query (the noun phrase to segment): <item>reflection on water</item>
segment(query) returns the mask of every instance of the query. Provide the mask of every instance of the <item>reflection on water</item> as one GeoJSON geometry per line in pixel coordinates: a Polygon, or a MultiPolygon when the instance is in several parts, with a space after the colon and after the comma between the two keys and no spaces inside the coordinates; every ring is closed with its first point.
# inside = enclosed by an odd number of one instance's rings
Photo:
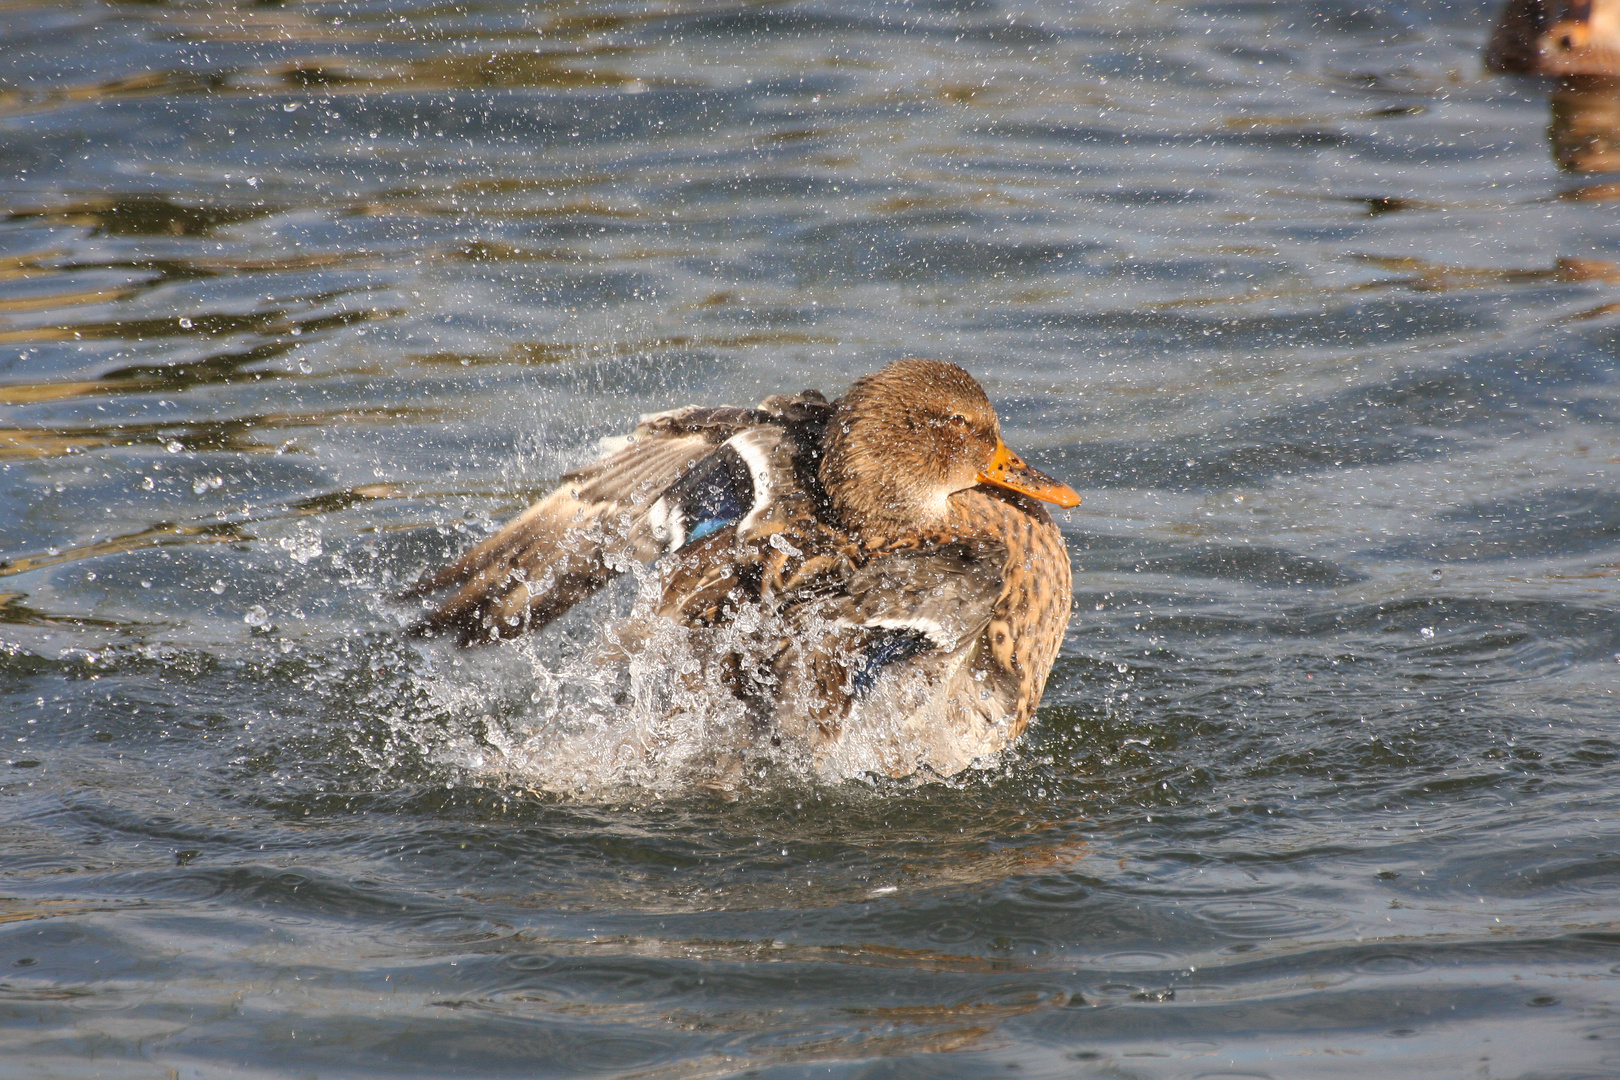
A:
{"type": "Polygon", "coordinates": [[[1550,94],[1551,118],[1549,133],[1554,157],[1560,167],[1577,172],[1620,172],[1620,78],[1566,80],[1550,94]]]}
{"type": "MultiPolygon", "coordinates": [[[[1620,400],[1613,88],[1490,77],[1479,69],[1490,14],[1470,5],[1177,3],[390,4],[23,3],[0,30],[0,619],[0,980],[7,1054],[45,1074],[146,1070],[427,1075],[862,1073],[1157,1075],[1601,1075],[1614,1071],[1620,659],[1620,400]],[[854,375],[913,352],[957,360],[985,381],[1011,444],[1086,495],[1065,530],[1075,567],[1076,614],[1036,726],[1002,770],[944,785],[816,784],[789,777],[732,801],[698,789],[564,800],[488,763],[552,724],[587,724],[621,707],[613,683],[576,679],[622,589],[534,640],[471,653],[405,639],[401,585],[487,532],[648,410],[818,386],[835,393],[854,375]],[[1542,137],[1552,97],[1557,163],[1542,137]]],[[[1531,43],[1582,12],[1546,5],[1531,43]]]]}

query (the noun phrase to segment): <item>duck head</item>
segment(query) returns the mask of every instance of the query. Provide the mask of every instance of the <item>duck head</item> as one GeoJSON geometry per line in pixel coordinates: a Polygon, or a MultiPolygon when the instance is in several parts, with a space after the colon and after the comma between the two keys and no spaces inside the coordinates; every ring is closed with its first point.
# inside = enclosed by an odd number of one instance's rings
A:
{"type": "Polygon", "coordinates": [[[858,379],[839,402],[829,427],[819,476],[833,508],[847,527],[858,533],[904,532],[945,523],[951,494],[983,484],[1004,488],[1064,507],[1078,506],[1081,498],[1068,486],[1028,466],[1002,442],[995,411],[979,384],[962,368],[939,360],[905,359],[858,379]]]}

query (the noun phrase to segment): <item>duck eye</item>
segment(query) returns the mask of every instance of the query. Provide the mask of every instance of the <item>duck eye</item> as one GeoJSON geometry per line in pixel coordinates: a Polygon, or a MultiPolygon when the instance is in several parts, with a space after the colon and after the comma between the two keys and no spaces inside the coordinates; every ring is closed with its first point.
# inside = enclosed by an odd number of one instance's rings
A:
{"type": "Polygon", "coordinates": [[[948,422],[957,426],[967,426],[967,421],[965,417],[959,414],[953,414],[948,418],[948,422]]]}

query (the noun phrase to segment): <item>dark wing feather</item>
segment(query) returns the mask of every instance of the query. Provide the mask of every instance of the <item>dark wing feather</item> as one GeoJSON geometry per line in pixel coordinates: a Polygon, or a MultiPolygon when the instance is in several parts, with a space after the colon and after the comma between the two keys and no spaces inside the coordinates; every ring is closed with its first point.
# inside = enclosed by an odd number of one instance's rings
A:
{"type": "Polygon", "coordinates": [[[1006,560],[1006,550],[993,542],[927,544],[914,550],[871,558],[858,565],[845,563],[836,588],[828,594],[825,580],[805,580],[792,618],[809,631],[783,643],[771,662],[778,725],[816,747],[836,743],[853,710],[875,696],[893,695],[891,674],[902,674],[912,693],[921,687],[931,700],[944,692],[989,625],[1003,585],[1001,570],[1006,560]]]}
{"type": "Polygon", "coordinates": [[[954,666],[953,659],[972,649],[992,618],[994,606],[1001,592],[1005,549],[992,543],[953,543],[914,553],[890,555],[872,560],[853,574],[847,586],[852,608],[844,616],[844,664],[852,672],[845,691],[854,701],[869,698],[887,669],[903,669],[932,683],[954,666]]]}
{"type": "Polygon", "coordinates": [[[553,620],[617,575],[629,558],[649,562],[665,549],[667,522],[652,513],[666,491],[706,460],[732,435],[775,419],[769,412],[738,408],[688,408],[646,418],[613,454],[564,476],[559,487],[493,535],[444,568],[424,576],[406,595],[416,596],[454,587],[457,591],[412,630],[419,635],[456,631],[464,644],[515,635],[553,620]]]}
{"type": "Polygon", "coordinates": [[[892,665],[902,664],[923,653],[933,650],[936,646],[926,633],[917,629],[880,627],[869,632],[868,639],[853,658],[850,688],[853,697],[858,700],[868,697],[876,686],[880,675],[892,665]]]}
{"type": "Polygon", "coordinates": [[[751,467],[734,441],[728,441],[666,489],[662,497],[663,506],[654,510],[654,517],[663,527],[669,549],[678,549],[740,521],[753,507],[758,494],[751,467]]]}

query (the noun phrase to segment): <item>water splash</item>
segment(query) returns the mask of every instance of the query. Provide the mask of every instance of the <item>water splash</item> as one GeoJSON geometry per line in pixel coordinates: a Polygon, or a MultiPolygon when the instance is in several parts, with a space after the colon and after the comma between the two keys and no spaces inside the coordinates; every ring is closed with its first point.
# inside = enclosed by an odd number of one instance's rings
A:
{"type": "MultiPolygon", "coordinates": [[[[664,796],[704,789],[732,796],[748,790],[808,782],[831,784],[916,773],[915,783],[938,777],[916,763],[938,763],[953,773],[970,762],[931,725],[918,721],[917,705],[933,687],[886,677],[879,691],[857,705],[830,741],[817,723],[813,690],[803,678],[785,677],[777,689],[788,705],[771,718],[760,717],[737,695],[736,657],[759,656],[762,646],[794,633],[811,639],[837,630],[829,620],[792,625],[769,613],[745,606],[724,626],[693,628],[658,614],[665,581],[657,568],[632,564],[625,585],[574,618],[571,629],[554,636],[554,629],[497,647],[505,655],[492,664],[476,653],[425,685],[431,713],[475,718],[439,752],[440,759],[476,782],[497,782],[569,797],[611,796],[634,790],[664,796]],[[494,687],[474,687],[461,672],[487,674],[500,670],[494,687]],[[490,701],[504,695],[512,707],[490,709],[490,701]]],[[[1009,732],[992,727],[970,764],[979,770],[996,767],[1009,732]]]]}

